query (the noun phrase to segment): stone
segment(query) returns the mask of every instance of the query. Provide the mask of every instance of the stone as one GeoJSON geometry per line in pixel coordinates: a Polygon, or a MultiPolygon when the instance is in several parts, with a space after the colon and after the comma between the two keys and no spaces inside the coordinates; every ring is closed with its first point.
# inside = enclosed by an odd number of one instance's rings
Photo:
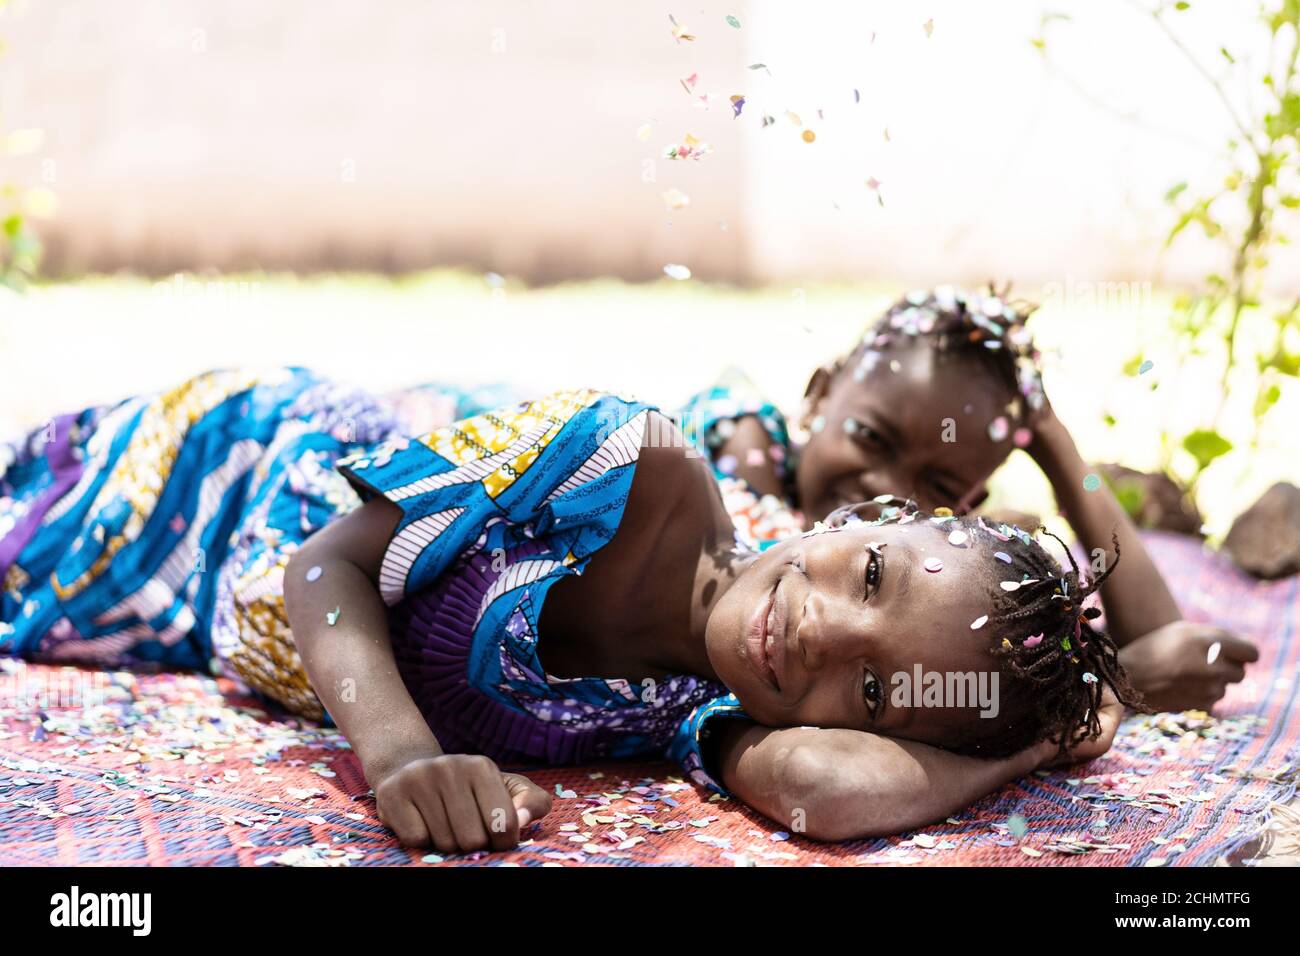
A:
{"type": "Polygon", "coordinates": [[[1272,580],[1300,572],[1300,488],[1286,482],[1278,482],[1272,486],[1248,509],[1237,517],[1223,543],[1223,548],[1241,568],[1256,578],[1272,580]]]}
{"type": "Polygon", "coordinates": [[[1203,538],[1201,530],[1204,520],[1183,489],[1168,476],[1162,473],[1146,473],[1115,464],[1093,464],[1094,470],[1108,481],[1119,501],[1139,528],[1168,531],[1203,538]]]}

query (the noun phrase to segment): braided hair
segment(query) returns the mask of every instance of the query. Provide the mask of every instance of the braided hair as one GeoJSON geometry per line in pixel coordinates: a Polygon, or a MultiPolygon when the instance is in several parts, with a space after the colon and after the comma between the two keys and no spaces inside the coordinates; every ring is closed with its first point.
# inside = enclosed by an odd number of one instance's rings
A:
{"type": "Polygon", "coordinates": [[[1036,538],[1018,527],[999,522],[987,523],[979,516],[955,516],[949,508],[938,508],[932,515],[919,511],[910,500],[883,495],[874,503],[885,506],[873,524],[913,521],[932,526],[945,535],[961,530],[972,548],[981,549],[988,558],[986,579],[993,609],[982,631],[991,637],[990,653],[999,663],[1004,682],[1000,692],[1000,720],[977,720],[948,748],[962,754],[1004,758],[1046,738],[1058,741],[1060,754],[1081,741],[1101,735],[1100,712],[1104,688],[1109,687],[1122,704],[1149,713],[1118,661],[1118,649],[1109,635],[1091,625],[1102,612],[1084,603],[1114,571],[1119,559],[1118,536],[1112,538],[1116,558],[1102,574],[1087,580],[1064,542],[1047,531],[1065,550],[1071,568],[1066,572],[1036,538]]]}
{"type": "MultiPolygon", "coordinates": [[[[854,381],[861,382],[887,352],[923,340],[932,346],[939,361],[962,360],[977,362],[991,379],[1013,396],[1006,409],[1009,419],[1004,429],[1026,424],[1032,412],[1038,410],[1044,403],[1039,357],[1025,323],[1037,306],[1024,300],[1010,298],[1010,282],[999,288],[991,280],[983,291],[973,293],[943,285],[931,291],[913,291],[896,301],[865,333],[851,353],[834,363],[836,373],[851,370],[854,381]]],[[[1005,437],[1003,424],[990,426],[989,436],[996,442],[1005,437]]]]}

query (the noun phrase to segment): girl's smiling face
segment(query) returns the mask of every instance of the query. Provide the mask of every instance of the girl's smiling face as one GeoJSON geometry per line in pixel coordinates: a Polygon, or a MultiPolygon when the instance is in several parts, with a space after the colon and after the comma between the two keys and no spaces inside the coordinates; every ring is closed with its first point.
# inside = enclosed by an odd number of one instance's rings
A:
{"type": "Polygon", "coordinates": [[[950,544],[942,527],[924,518],[905,524],[843,523],[843,511],[831,516],[829,530],[811,532],[773,547],[756,559],[721,599],[707,621],[706,645],[711,665],[753,719],[767,725],[851,728],[942,745],[980,713],[978,705],[931,707],[896,706],[891,699],[896,674],[913,677],[916,664],[925,672],[996,673],[999,667],[988,651],[992,627],[972,630],[971,623],[990,612],[988,554],[971,542],[959,547],[950,544]],[[942,562],[941,571],[926,570],[927,558],[942,562]]]}
{"type": "Polygon", "coordinates": [[[922,340],[880,352],[860,380],[853,377],[860,355],[835,373],[820,369],[809,386],[810,404],[805,424],[820,423],[801,452],[795,480],[801,509],[809,521],[819,520],[839,506],[889,494],[910,497],[922,508],[972,506],[978,489],[1014,448],[1010,434],[996,442],[989,437],[989,424],[1003,414],[1013,395],[976,363],[962,356],[941,362],[935,349],[922,340]]]}

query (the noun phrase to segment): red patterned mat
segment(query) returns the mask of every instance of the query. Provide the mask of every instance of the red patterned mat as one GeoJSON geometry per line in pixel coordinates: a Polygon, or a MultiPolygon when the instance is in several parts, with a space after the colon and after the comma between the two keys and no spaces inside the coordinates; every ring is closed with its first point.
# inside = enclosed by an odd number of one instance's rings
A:
{"type": "Polygon", "coordinates": [[[1297,708],[1298,578],[1266,585],[1253,582],[1192,540],[1153,534],[1148,542],[1190,618],[1216,621],[1260,642],[1263,657],[1209,719],[1195,713],[1130,718],[1115,749],[1090,765],[1023,778],[940,824],[904,836],[827,846],[781,830],[734,800],[720,800],[682,781],[672,764],[640,763],[529,771],[534,780],[556,793],[553,813],[529,828],[526,843],[510,853],[441,858],[402,848],[379,825],[357,762],[340,735],[301,721],[268,715],[228,683],[190,674],[110,674],[0,660],[0,865],[722,865],[1208,865],[1253,838],[1267,821],[1270,804],[1295,795],[1300,715],[1297,708]]]}

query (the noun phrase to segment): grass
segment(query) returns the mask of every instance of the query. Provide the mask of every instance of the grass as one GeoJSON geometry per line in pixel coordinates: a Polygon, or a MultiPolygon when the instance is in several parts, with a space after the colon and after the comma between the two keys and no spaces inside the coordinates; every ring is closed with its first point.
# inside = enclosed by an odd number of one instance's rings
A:
{"type": "MultiPolygon", "coordinates": [[[[510,279],[497,289],[480,274],[440,269],[396,278],[370,274],[252,274],[172,277],[98,276],[35,285],[22,297],[0,289],[0,435],[32,426],[57,412],[163,387],[208,368],[237,365],[303,364],[381,391],[430,379],[466,383],[509,380],[534,391],[582,384],[631,392],[671,408],[732,364],[743,366],[781,407],[795,409],[811,369],[851,346],[861,330],[906,287],[890,284],[815,284],[744,289],[694,280],[634,284],[608,279],[530,288],[510,279]]],[[[1137,285],[1065,283],[1063,287],[1023,291],[1043,304],[1030,325],[1045,355],[1046,390],[1086,457],[1148,469],[1158,465],[1161,424],[1180,434],[1211,417],[1221,395],[1212,356],[1179,366],[1165,330],[1171,294],[1137,285]],[[1138,352],[1155,365],[1140,377],[1123,373],[1124,362],[1138,352]],[[1118,420],[1113,428],[1102,422],[1107,411],[1118,420]]],[[[1247,449],[1253,388],[1245,379],[1232,385],[1224,430],[1240,447],[1214,464],[1202,479],[1199,500],[1210,530],[1218,534],[1275,479],[1300,480],[1296,441],[1275,425],[1254,449],[1247,449]]],[[[1031,461],[1016,452],[994,479],[993,503],[1048,515],[1054,512],[1049,488],[1031,461]]],[[[1273,414],[1274,423],[1298,420],[1300,397],[1290,388],[1273,414]]]]}

